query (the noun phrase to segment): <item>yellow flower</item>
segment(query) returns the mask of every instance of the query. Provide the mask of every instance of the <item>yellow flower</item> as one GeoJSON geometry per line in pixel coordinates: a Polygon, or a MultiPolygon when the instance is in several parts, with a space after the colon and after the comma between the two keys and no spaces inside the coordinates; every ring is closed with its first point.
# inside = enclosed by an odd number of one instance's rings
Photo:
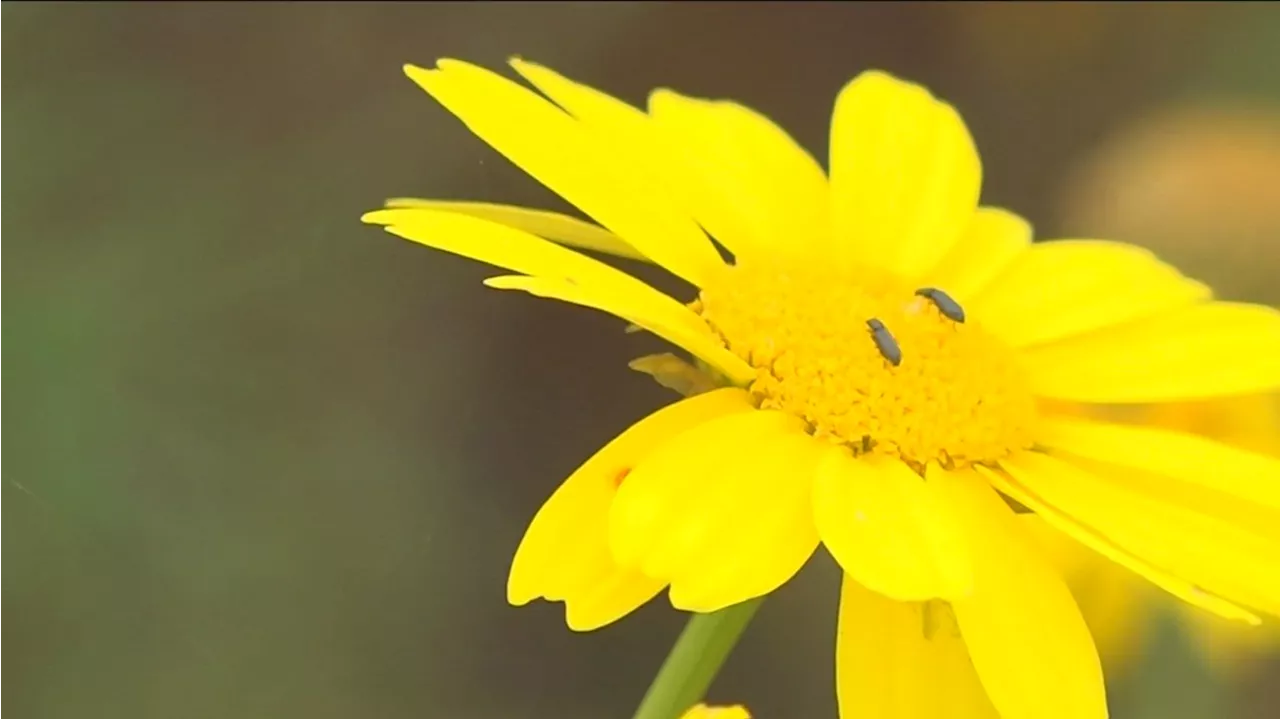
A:
{"type": "Polygon", "coordinates": [[[401,237],[511,270],[485,284],[603,310],[680,346],[723,378],[726,385],[662,408],[619,435],[565,481],[536,515],[513,559],[508,601],[563,600],[570,627],[585,631],[615,621],[666,588],[675,607],[707,613],[772,591],[796,573],[821,542],[845,571],[837,652],[838,695],[845,715],[925,716],[999,712],[1004,717],[1104,717],[1105,697],[1095,646],[1071,596],[1003,497],[1039,514],[1048,524],[1191,604],[1228,618],[1258,622],[1249,608],[1280,613],[1280,470],[1272,460],[1184,433],[1075,418],[1054,412],[1054,402],[1158,404],[1280,388],[1280,314],[1271,308],[1211,301],[1210,290],[1133,246],[1091,239],[1032,243],[1029,224],[1010,212],[978,205],[982,169],[972,139],[956,111],[917,86],[873,70],[842,88],[833,113],[828,172],[772,122],[742,105],[654,91],[644,112],[527,61],[512,66],[547,97],[467,62],[440,60],[435,69],[405,68],[409,76],[495,149],[598,222],[598,226],[557,214],[481,203],[400,200],[363,218],[401,237]],[[562,244],[650,259],[693,286],[687,305],[562,244]]]}
{"type": "MultiPolygon", "coordinates": [[[[1024,517],[1062,571],[1078,601],[1107,671],[1126,670],[1141,656],[1152,614],[1168,603],[1148,585],[1136,580],[1135,576],[1081,548],[1078,544],[1044,526],[1038,517],[1024,517]]],[[[1280,394],[1236,396],[1228,399],[1146,406],[1120,407],[1079,407],[1078,413],[1130,423],[1142,423],[1199,434],[1238,447],[1280,458],[1280,394]]],[[[1183,606],[1178,613],[1186,631],[1195,641],[1209,667],[1228,679],[1249,670],[1262,654],[1280,652],[1280,623],[1268,620],[1259,630],[1183,606]]]]}
{"type": "Polygon", "coordinates": [[[692,707],[682,715],[682,719],[751,719],[751,715],[746,708],[740,705],[724,706],[709,706],[701,703],[692,707]]]}

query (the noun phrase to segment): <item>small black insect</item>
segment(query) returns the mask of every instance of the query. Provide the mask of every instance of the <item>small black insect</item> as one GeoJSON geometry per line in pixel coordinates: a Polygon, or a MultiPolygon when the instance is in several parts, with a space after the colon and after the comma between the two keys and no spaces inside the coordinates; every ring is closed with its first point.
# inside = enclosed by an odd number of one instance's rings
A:
{"type": "Polygon", "coordinates": [[[890,332],[881,321],[875,318],[870,318],[866,323],[871,331],[873,339],[880,353],[890,364],[897,366],[901,363],[902,357],[900,346],[890,332]]]}
{"type": "Polygon", "coordinates": [[[942,290],[934,288],[922,288],[917,290],[915,294],[931,300],[942,314],[953,321],[959,323],[965,323],[965,311],[956,300],[942,290]]]}

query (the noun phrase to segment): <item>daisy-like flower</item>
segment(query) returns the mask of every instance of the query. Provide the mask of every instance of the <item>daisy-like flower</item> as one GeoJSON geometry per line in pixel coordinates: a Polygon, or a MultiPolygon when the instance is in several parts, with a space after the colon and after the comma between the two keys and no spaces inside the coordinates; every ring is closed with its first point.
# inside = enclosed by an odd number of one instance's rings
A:
{"type": "MultiPolygon", "coordinates": [[[[1153,614],[1166,608],[1169,602],[1136,576],[1080,547],[1077,543],[1047,527],[1035,516],[1023,518],[1041,540],[1071,587],[1097,645],[1106,671],[1126,671],[1142,654],[1153,614]]],[[[1081,416],[1091,416],[1129,423],[1140,423],[1192,433],[1280,459],[1280,394],[1237,396],[1229,399],[1135,407],[1080,407],[1081,416]]],[[[1209,668],[1228,681],[1249,672],[1266,655],[1280,653],[1280,623],[1268,620],[1260,629],[1229,621],[1183,604],[1175,613],[1209,668]]]]}
{"type": "Polygon", "coordinates": [[[435,69],[405,68],[410,77],[494,148],[600,224],[527,209],[475,203],[402,200],[363,218],[399,236],[510,270],[485,284],[603,310],[686,349],[725,385],[662,408],[624,431],[569,477],[535,516],[515,556],[508,584],[509,602],[563,601],[570,627],[586,631],[619,619],[667,587],[674,607],[708,613],[772,591],[793,576],[821,543],[845,571],[837,652],[838,695],[845,716],[929,716],[998,711],[1003,717],[1102,717],[1107,710],[1094,643],[1066,586],[1015,516],[1015,505],[1188,603],[1227,618],[1257,623],[1254,611],[1280,612],[1280,465],[1268,458],[1181,432],[1055,414],[1056,403],[1161,403],[1280,388],[1280,314],[1271,308],[1213,301],[1210,290],[1136,247],[1093,239],[1032,243],[1029,224],[1008,211],[978,205],[982,171],[973,140],[957,112],[922,88],[872,70],[843,87],[834,105],[828,170],[763,116],[739,104],[654,91],[645,112],[530,62],[511,63],[542,95],[467,62],[440,60],[435,69]],[[692,285],[684,303],[562,244],[651,260],[692,285]]]}

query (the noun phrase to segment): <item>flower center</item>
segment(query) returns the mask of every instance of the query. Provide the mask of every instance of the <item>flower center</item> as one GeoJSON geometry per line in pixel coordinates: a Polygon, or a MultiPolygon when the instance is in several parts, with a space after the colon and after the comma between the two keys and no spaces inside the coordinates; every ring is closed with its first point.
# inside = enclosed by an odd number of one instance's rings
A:
{"type": "Polygon", "coordinates": [[[805,419],[814,437],[849,446],[856,453],[870,452],[896,456],[919,469],[934,460],[946,467],[992,462],[1031,445],[1036,413],[1036,403],[1014,353],[970,319],[960,324],[948,299],[918,295],[914,286],[868,268],[840,269],[792,264],[782,260],[764,265],[735,264],[703,288],[694,306],[729,348],[759,372],[749,389],[761,408],[782,410],[805,419]]]}

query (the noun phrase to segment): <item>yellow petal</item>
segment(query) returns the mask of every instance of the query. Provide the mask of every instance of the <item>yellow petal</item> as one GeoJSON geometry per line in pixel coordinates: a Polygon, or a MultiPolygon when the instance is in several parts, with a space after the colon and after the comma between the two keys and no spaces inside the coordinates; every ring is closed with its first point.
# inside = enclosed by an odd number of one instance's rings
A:
{"type": "Polygon", "coordinates": [[[1280,387],[1280,311],[1270,307],[1214,301],[1138,322],[1028,349],[1024,353],[1034,391],[1047,398],[1102,403],[1170,402],[1273,390],[1280,387]]]}
{"type": "MultiPolygon", "coordinates": [[[[1117,473],[1117,467],[1125,466],[1123,477],[1134,489],[1206,513],[1280,543],[1280,514],[1275,505],[1273,486],[1262,478],[1274,475],[1280,447],[1280,395],[1272,393],[1153,405],[1112,406],[1099,404],[1081,419],[1098,418],[1125,421],[1119,431],[1138,445],[1121,447],[1119,438],[1103,443],[1103,438],[1092,437],[1110,428],[1089,432],[1089,446],[1073,451],[1058,449],[1087,471],[1096,466],[1103,475],[1117,473]],[[1172,432],[1153,446],[1149,437],[1162,429],[1172,432]],[[1122,450],[1134,455],[1131,461],[1107,459],[1122,450]],[[1136,430],[1137,438],[1127,429],[1138,422],[1152,431],[1136,430]],[[1160,448],[1167,443],[1171,448],[1147,455],[1146,450],[1160,448]]],[[[1044,443],[1065,447],[1065,440],[1044,443]]],[[[1077,432],[1073,431],[1062,439],[1074,439],[1077,432]]]]}
{"type": "Polygon", "coordinates": [[[724,492],[721,484],[732,482],[725,465],[740,466],[764,438],[781,436],[798,431],[799,420],[777,411],[752,411],[733,414],[710,421],[679,435],[650,454],[628,476],[611,509],[609,524],[610,545],[617,561],[624,566],[641,568],[649,576],[670,580],[695,558],[689,556],[688,548],[706,540],[710,527],[706,520],[708,504],[703,498],[724,492]]]}
{"type": "Polygon", "coordinates": [[[666,528],[674,540],[663,548],[680,556],[670,579],[670,601],[675,608],[708,613],[773,591],[795,575],[816,549],[819,540],[810,509],[813,470],[824,454],[825,446],[801,431],[789,434],[765,438],[739,456],[727,460],[717,472],[697,479],[707,485],[690,496],[690,506],[680,519],[680,525],[666,528]]]}
{"type": "MultiPolygon", "coordinates": [[[[1214,594],[1205,591],[1183,577],[1169,573],[1115,543],[1092,528],[1083,524],[1051,504],[1004,472],[977,467],[978,472],[1000,491],[1032,511],[1048,525],[1105,558],[1133,572],[1165,591],[1189,604],[1229,619],[1256,624],[1260,621],[1254,614],[1214,594]]],[[[1019,463],[1027,458],[1016,458],[1002,462],[1002,467],[1015,476],[1025,471],[1019,463]]]]}
{"type": "Polygon", "coordinates": [[[974,670],[950,609],[943,601],[900,602],[868,590],[846,575],[843,582],[840,604],[836,656],[837,694],[840,716],[885,719],[917,719],[939,717],[954,719],[999,719],[974,670]]]}
{"type": "Polygon", "coordinates": [[[826,176],[819,164],[784,131],[766,117],[740,104],[687,97],[667,89],[658,89],[649,95],[649,114],[684,165],[669,182],[681,185],[688,209],[709,233],[724,244],[737,258],[768,257],[783,253],[821,250],[828,235],[829,191],[826,176]]]}
{"type": "Polygon", "coordinates": [[[987,328],[1011,346],[1026,347],[1149,317],[1209,298],[1210,290],[1202,284],[1182,276],[1178,271],[1156,259],[1148,250],[1120,243],[1084,240],[1060,240],[1035,244],[1025,251],[980,294],[968,302],[968,310],[987,328]]]}
{"type": "Polygon", "coordinates": [[[1176,496],[1166,497],[1138,490],[1123,469],[1102,477],[1063,460],[1038,453],[1025,453],[1000,464],[1017,482],[1051,506],[1097,532],[1117,546],[1209,592],[1230,600],[1280,616],[1280,542],[1189,506],[1176,503],[1176,496]]]}
{"type": "Polygon", "coordinates": [[[977,206],[981,182],[981,164],[972,139],[962,119],[951,106],[933,98],[925,88],[899,80],[881,71],[863,72],[843,88],[835,103],[830,140],[830,164],[834,243],[841,258],[875,265],[904,277],[917,277],[936,265],[960,237],[977,206]]]}
{"type": "MultiPolygon", "coordinates": [[[[1032,507],[1024,505],[1030,512],[1018,514],[1017,520],[1024,528],[1024,532],[1031,537],[1043,556],[1065,576],[1070,580],[1073,575],[1086,572],[1087,568],[1102,563],[1097,561],[1097,557],[1078,542],[1039,515],[1032,507]]],[[[975,469],[998,490],[1003,492],[1002,485],[991,481],[990,476],[995,470],[979,466],[975,469]]]]}
{"type": "Polygon", "coordinates": [[[657,446],[692,427],[727,414],[752,410],[745,391],[725,388],[669,405],[645,418],[618,436],[579,468],[557,490],[534,517],[516,553],[508,580],[507,595],[509,603],[520,606],[539,597],[565,602],[569,627],[583,631],[605,625],[633,610],[657,593],[665,583],[619,567],[612,559],[607,542],[607,517],[619,483],[629,471],[657,446]]]}
{"type": "Polygon", "coordinates": [[[603,228],[573,217],[548,211],[513,206],[476,202],[422,199],[414,198],[390,198],[385,203],[388,208],[416,208],[454,212],[480,218],[512,227],[560,244],[642,261],[649,260],[620,238],[603,228]]]}
{"type": "MultiPolygon", "coordinates": [[[[1085,458],[1146,471],[1230,494],[1242,500],[1280,510],[1280,459],[1239,449],[1190,434],[1155,428],[1066,419],[1046,420],[1038,440],[1045,446],[1085,458]]],[[[1275,514],[1276,523],[1280,523],[1280,514],[1275,514]]]]}
{"type": "Polygon", "coordinates": [[[706,325],[685,306],[633,277],[606,264],[528,233],[493,221],[447,211],[417,208],[413,209],[386,209],[367,213],[361,218],[366,223],[382,225],[390,233],[424,245],[528,275],[569,280],[583,288],[621,296],[632,305],[644,308],[643,312],[690,331],[703,331],[706,325]]]}
{"type": "Polygon", "coordinates": [[[1101,719],[1107,716],[1105,689],[1097,652],[1086,625],[1065,583],[1035,549],[1032,541],[1017,524],[1010,508],[972,471],[930,475],[961,518],[973,546],[973,593],[952,603],[959,628],[979,678],[1002,719],[1101,719]]]}
{"type": "Polygon", "coordinates": [[[870,589],[900,601],[959,597],[970,590],[969,553],[964,534],[931,483],[897,460],[866,457],[856,458],[833,450],[818,468],[813,495],[814,518],[822,541],[848,575],[870,589]]]}
{"type": "MultiPolygon", "coordinates": [[[[565,623],[570,630],[581,632],[592,631],[617,621],[646,603],[662,590],[663,582],[648,577],[636,571],[623,569],[614,565],[606,547],[594,542],[589,547],[590,555],[577,558],[566,557],[561,561],[580,561],[583,572],[579,575],[584,582],[562,597],[548,597],[549,601],[560,599],[565,605],[565,623]]],[[[579,527],[579,531],[590,530],[597,534],[599,527],[579,527]]],[[[585,554],[588,548],[578,550],[585,554]]]]}
{"type": "Polygon", "coordinates": [[[971,218],[959,240],[938,264],[923,277],[921,285],[943,289],[964,306],[1031,245],[1032,229],[1028,221],[1009,211],[992,207],[980,207],[971,218]]]}
{"type": "Polygon", "coordinates": [[[685,324],[677,324],[658,314],[650,311],[649,307],[626,297],[593,291],[559,279],[546,277],[500,276],[485,280],[486,285],[497,289],[525,291],[536,296],[554,299],[597,309],[614,315],[643,328],[687,350],[721,372],[737,384],[744,385],[756,378],[756,371],[726,348],[704,326],[692,330],[685,324]]]}
{"type": "Polygon", "coordinates": [[[631,171],[666,191],[668,200],[681,206],[735,254],[760,238],[778,244],[777,231],[790,242],[816,230],[815,221],[825,224],[826,180],[818,164],[766,118],[733,103],[701,103],[713,111],[691,118],[689,113],[671,113],[673,93],[658,90],[652,117],[608,95],[568,79],[543,66],[517,59],[511,62],[518,72],[582,123],[594,129],[631,171]]]}
{"type": "Polygon", "coordinates": [[[675,207],[663,190],[627,168],[628,153],[620,150],[620,145],[598,132],[594,132],[536,93],[485,69],[457,60],[440,60],[435,71],[406,65],[406,74],[467,125],[470,130],[526,172],[556,192],[658,264],[699,287],[722,262],[711,243],[688,215],[675,207]]]}
{"type": "Polygon", "coordinates": [[[751,719],[751,715],[745,707],[741,705],[719,706],[709,706],[701,703],[692,707],[683,714],[681,719],[751,719]]]}

